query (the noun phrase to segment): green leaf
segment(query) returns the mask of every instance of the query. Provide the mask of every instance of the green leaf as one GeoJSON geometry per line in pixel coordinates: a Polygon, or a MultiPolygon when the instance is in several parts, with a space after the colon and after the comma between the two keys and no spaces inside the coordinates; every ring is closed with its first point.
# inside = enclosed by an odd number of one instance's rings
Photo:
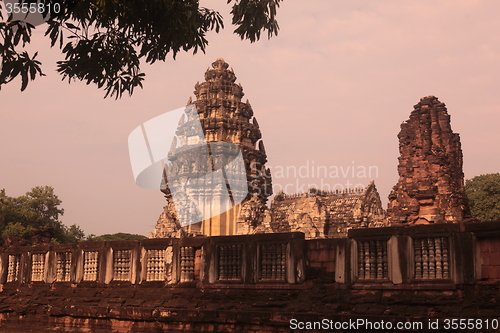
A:
{"type": "Polygon", "coordinates": [[[80,30],[80,28],[69,22],[68,22],[64,24],[66,25],[66,27],[70,29],[80,30]]]}
{"type": "MultiPolygon", "coordinates": [[[[51,48],[58,44],[65,60],[57,61],[57,70],[64,80],[82,80],[88,84],[94,84],[105,91],[105,97],[112,96],[120,99],[125,91],[131,95],[136,87],[143,87],[143,77],[139,77],[141,60],[149,64],[165,60],[170,52],[175,60],[179,51],[205,52],[208,45],[207,33],[212,30],[219,32],[224,26],[222,16],[217,11],[199,6],[199,0],[172,1],[158,0],[123,0],[57,1],[41,0],[45,3],[61,3],[61,12],[46,16],[47,24],[45,35],[49,37],[51,48]],[[70,32],[66,38],[62,32],[63,28],[70,32]]],[[[226,2],[232,5],[233,24],[237,25],[235,32],[243,39],[249,39],[252,43],[259,39],[262,31],[268,33],[268,37],[277,34],[276,10],[281,0],[236,0],[226,2]]],[[[11,21],[8,25],[0,24],[0,51],[3,61],[3,67],[0,76],[0,85],[9,82],[18,75],[22,76],[22,90],[26,89],[28,81],[38,74],[43,75],[39,66],[33,62],[28,64],[23,61],[17,48],[21,40],[26,44],[31,43],[31,32],[34,27],[29,25],[15,29],[19,24],[11,21]],[[24,66],[22,70],[16,69],[19,65],[24,66]]]]}

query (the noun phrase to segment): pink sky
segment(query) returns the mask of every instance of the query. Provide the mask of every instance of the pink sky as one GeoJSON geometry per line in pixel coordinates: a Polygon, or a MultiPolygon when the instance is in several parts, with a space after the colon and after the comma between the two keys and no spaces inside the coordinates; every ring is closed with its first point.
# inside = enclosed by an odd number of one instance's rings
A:
{"type": "MultiPolygon", "coordinates": [[[[78,224],[88,233],[97,234],[123,232],[145,234],[153,230],[165,201],[159,191],[142,189],[135,185],[128,156],[127,139],[130,132],[142,123],[158,115],[185,105],[197,81],[203,81],[205,71],[216,58],[223,57],[234,70],[253,108],[261,128],[270,166],[274,169],[310,165],[343,168],[376,167],[378,174],[372,174],[385,206],[390,190],[397,180],[398,135],[400,123],[407,119],[415,104],[424,96],[434,95],[447,105],[452,118],[452,129],[461,135],[465,178],[500,171],[500,132],[498,128],[500,117],[500,18],[500,1],[330,1],[312,0],[306,2],[287,0],[277,12],[281,30],[278,37],[251,44],[233,35],[224,1],[218,4],[227,21],[224,33],[208,35],[210,43],[206,54],[179,54],[177,59],[142,67],[146,75],[145,88],[118,101],[103,98],[103,92],[79,82],[63,83],[55,71],[55,62],[62,58],[58,50],[49,48],[40,25],[30,49],[39,51],[47,76],[32,82],[24,93],[19,92],[20,82],[11,83],[0,91],[0,186],[11,196],[18,196],[39,185],[53,185],[65,211],[62,221],[67,225],[78,224]]],[[[272,179],[277,188],[290,184],[287,189],[305,189],[307,184],[322,182],[316,177],[294,179],[279,176],[272,179]]],[[[367,184],[370,179],[351,174],[337,178],[323,177],[323,185],[367,184]]]]}

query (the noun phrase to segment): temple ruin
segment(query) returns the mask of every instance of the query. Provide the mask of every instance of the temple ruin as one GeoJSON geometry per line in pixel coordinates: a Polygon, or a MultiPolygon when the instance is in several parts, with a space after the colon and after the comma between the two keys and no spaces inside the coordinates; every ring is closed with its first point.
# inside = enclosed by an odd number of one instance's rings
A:
{"type": "MultiPolygon", "coordinates": [[[[173,179],[165,179],[165,187],[162,191],[165,195],[167,203],[157,222],[153,237],[158,238],[169,237],[235,235],[300,231],[305,233],[307,238],[345,237],[349,229],[360,227],[377,227],[384,226],[384,213],[378,192],[373,181],[365,188],[332,192],[313,189],[306,193],[290,194],[279,193],[273,200],[269,209],[266,204],[268,197],[272,195],[271,174],[269,169],[265,167],[267,157],[258,123],[249,101],[242,102],[243,90],[241,84],[235,84],[236,77],[233,71],[225,61],[219,57],[205,73],[205,83],[196,83],[194,92],[196,100],[189,99],[186,109],[187,120],[181,120],[177,130],[177,136],[181,144],[180,148],[175,141],[168,158],[179,171],[173,179]],[[230,143],[241,149],[245,165],[247,196],[240,204],[230,207],[221,198],[227,189],[216,185],[207,193],[207,189],[191,191],[202,210],[211,210],[220,213],[196,223],[183,226],[168,185],[173,181],[201,172],[206,173],[218,168],[208,166],[207,159],[194,148],[202,139],[192,133],[192,123],[195,118],[199,119],[203,131],[202,135],[210,148],[210,159],[218,160],[219,168],[231,161],[237,153],[220,152],[212,146],[216,143],[230,143]]],[[[189,214],[194,214],[197,209],[187,210],[189,214]]],[[[236,179],[232,183],[239,183],[236,179]]]]}
{"type": "Polygon", "coordinates": [[[459,134],[453,133],[450,122],[450,116],[447,112],[446,106],[433,96],[429,96],[421,99],[419,103],[415,105],[409,119],[401,125],[401,130],[398,136],[400,153],[398,171],[400,177],[389,196],[387,215],[389,223],[400,223],[421,224],[447,222],[459,222],[470,216],[464,185],[463,159],[459,134]]]}
{"type": "Polygon", "coordinates": [[[283,193],[277,194],[271,204],[271,221],[270,226],[273,232],[284,232],[299,231],[304,233],[307,239],[341,237],[345,237],[350,229],[355,228],[378,227],[384,226],[384,213],[379,195],[373,180],[366,188],[349,189],[341,191],[324,191],[313,189],[305,193],[288,195],[283,193]]]}
{"type": "MultiPolygon", "coordinates": [[[[247,194],[242,203],[231,207],[224,206],[219,199],[220,193],[200,193],[206,202],[202,205],[223,213],[189,226],[181,226],[168,186],[163,190],[167,203],[157,223],[153,238],[171,237],[255,234],[255,233],[304,232],[307,239],[345,237],[349,230],[355,228],[380,227],[402,223],[409,224],[420,224],[462,221],[470,216],[464,187],[463,160],[459,135],[452,131],[446,106],[433,96],[423,97],[411,113],[409,119],[401,125],[401,130],[398,136],[400,153],[398,171],[400,177],[389,196],[388,210],[384,212],[379,195],[373,181],[364,188],[327,191],[312,189],[304,193],[291,194],[279,193],[273,199],[269,208],[266,203],[272,191],[270,170],[265,167],[267,157],[258,123],[249,102],[242,103],[243,87],[235,83],[236,77],[233,71],[225,61],[219,57],[205,73],[205,82],[195,84],[195,102],[189,99],[188,106],[194,105],[196,110],[194,116],[200,119],[206,140],[211,145],[216,142],[231,143],[240,148],[244,158],[247,194]]],[[[190,155],[186,147],[173,148],[169,156],[170,160],[183,160],[188,166],[179,177],[200,169],[207,169],[204,162],[190,155]]],[[[179,124],[178,135],[181,141],[187,142],[185,126],[191,126],[189,120],[179,124]]],[[[219,158],[216,149],[211,150],[214,159],[227,160],[228,156],[219,158]]]]}
{"type": "MultiPolygon", "coordinates": [[[[429,324],[443,325],[446,321],[473,320],[480,332],[499,331],[500,221],[480,222],[469,218],[463,181],[462,158],[459,136],[452,132],[445,105],[435,97],[423,97],[402,127],[399,136],[399,181],[391,193],[386,215],[373,180],[366,187],[339,191],[323,191],[313,188],[304,193],[276,195],[268,208],[266,202],[271,194],[271,178],[258,124],[249,103],[241,102],[243,91],[233,72],[221,58],[205,74],[206,82],[195,86],[196,101],[189,100],[165,165],[163,189],[167,202],[152,239],[57,244],[44,241],[30,246],[13,242],[0,247],[0,330],[17,332],[62,329],[66,332],[255,332],[292,332],[294,321],[305,322],[359,323],[364,318],[388,325],[384,331],[394,331],[398,324],[422,324],[403,330],[425,332],[442,332],[429,324]],[[209,186],[189,187],[181,207],[174,205],[176,185],[214,173],[221,169],[225,184],[206,178],[209,186]],[[192,130],[197,122],[201,125],[198,132],[192,130]],[[224,196],[233,198],[230,206],[224,196]]],[[[356,332],[374,332],[373,325],[356,327],[356,332]]],[[[330,331],[350,330],[333,326],[330,331]]]]}

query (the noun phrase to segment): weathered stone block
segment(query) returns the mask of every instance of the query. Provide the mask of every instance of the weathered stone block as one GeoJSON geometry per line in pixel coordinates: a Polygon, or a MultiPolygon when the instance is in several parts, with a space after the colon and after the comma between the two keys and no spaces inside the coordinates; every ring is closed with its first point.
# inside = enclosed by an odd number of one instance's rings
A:
{"type": "Polygon", "coordinates": [[[496,238],[490,238],[489,241],[490,252],[493,253],[495,253],[500,256],[500,238],[498,237],[494,237],[496,238]]]}
{"type": "Polygon", "coordinates": [[[486,266],[490,265],[490,253],[481,253],[481,259],[482,265],[486,266]]]}
{"type": "Polygon", "coordinates": [[[489,260],[489,265],[498,266],[500,266],[500,252],[493,252],[488,254],[489,260]]]}
{"type": "Polygon", "coordinates": [[[496,266],[495,268],[495,272],[493,278],[496,279],[500,279],[500,266],[496,266]]]}
{"type": "Polygon", "coordinates": [[[481,269],[481,277],[482,279],[486,279],[490,278],[490,268],[492,267],[488,266],[482,266],[481,269]]]}
{"type": "Polygon", "coordinates": [[[491,240],[487,238],[483,238],[479,240],[479,245],[481,253],[489,253],[490,251],[489,245],[490,241],[491,240]]]}

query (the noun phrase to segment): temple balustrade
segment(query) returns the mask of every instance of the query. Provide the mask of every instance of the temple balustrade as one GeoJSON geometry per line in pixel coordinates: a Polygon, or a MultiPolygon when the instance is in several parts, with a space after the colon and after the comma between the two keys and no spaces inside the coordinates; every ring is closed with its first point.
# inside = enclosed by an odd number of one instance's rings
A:
{"type": "Polygon", "coordinates": [[[84,242],[77,244],[46,244],[27,247],[6,247],[0,253],[0,284],[22,284],[61,283],[86,286],[99,285],[124,286],[131,285],[160,286],[179,285],[197,287],[213,285],[231,288],[244,288],[254,285],[266,285],[273,284],[275,288],[290,288],[285,285],[298,285],[311,280],[319,280],[325,283],[349,284],[354,288],[374,288],[385,289],[418,288],[447,289],[462,284],[500,282],[500,222],[460,223],[350,229],[346,238],[315,239],[305,240],[304,234],[298,232],[227,236],[172,238],[99,242],[84,242]]]}
{"type": "Polygon", "coordinates": [[[6,247],[0,254],[0,284],[11,283],[66,283],[88,285],[109,284],[113,285],[158,284],[191,284],[199,282],[206,284],[237,284],[276,283],[294,284],[304,282],[304,235],[300,233],[289,233],[285,234],[267,234],[232,236],[152,239],[97,242],[84,242],[77,244],[46,244],[27,247],[6,247]]]}

